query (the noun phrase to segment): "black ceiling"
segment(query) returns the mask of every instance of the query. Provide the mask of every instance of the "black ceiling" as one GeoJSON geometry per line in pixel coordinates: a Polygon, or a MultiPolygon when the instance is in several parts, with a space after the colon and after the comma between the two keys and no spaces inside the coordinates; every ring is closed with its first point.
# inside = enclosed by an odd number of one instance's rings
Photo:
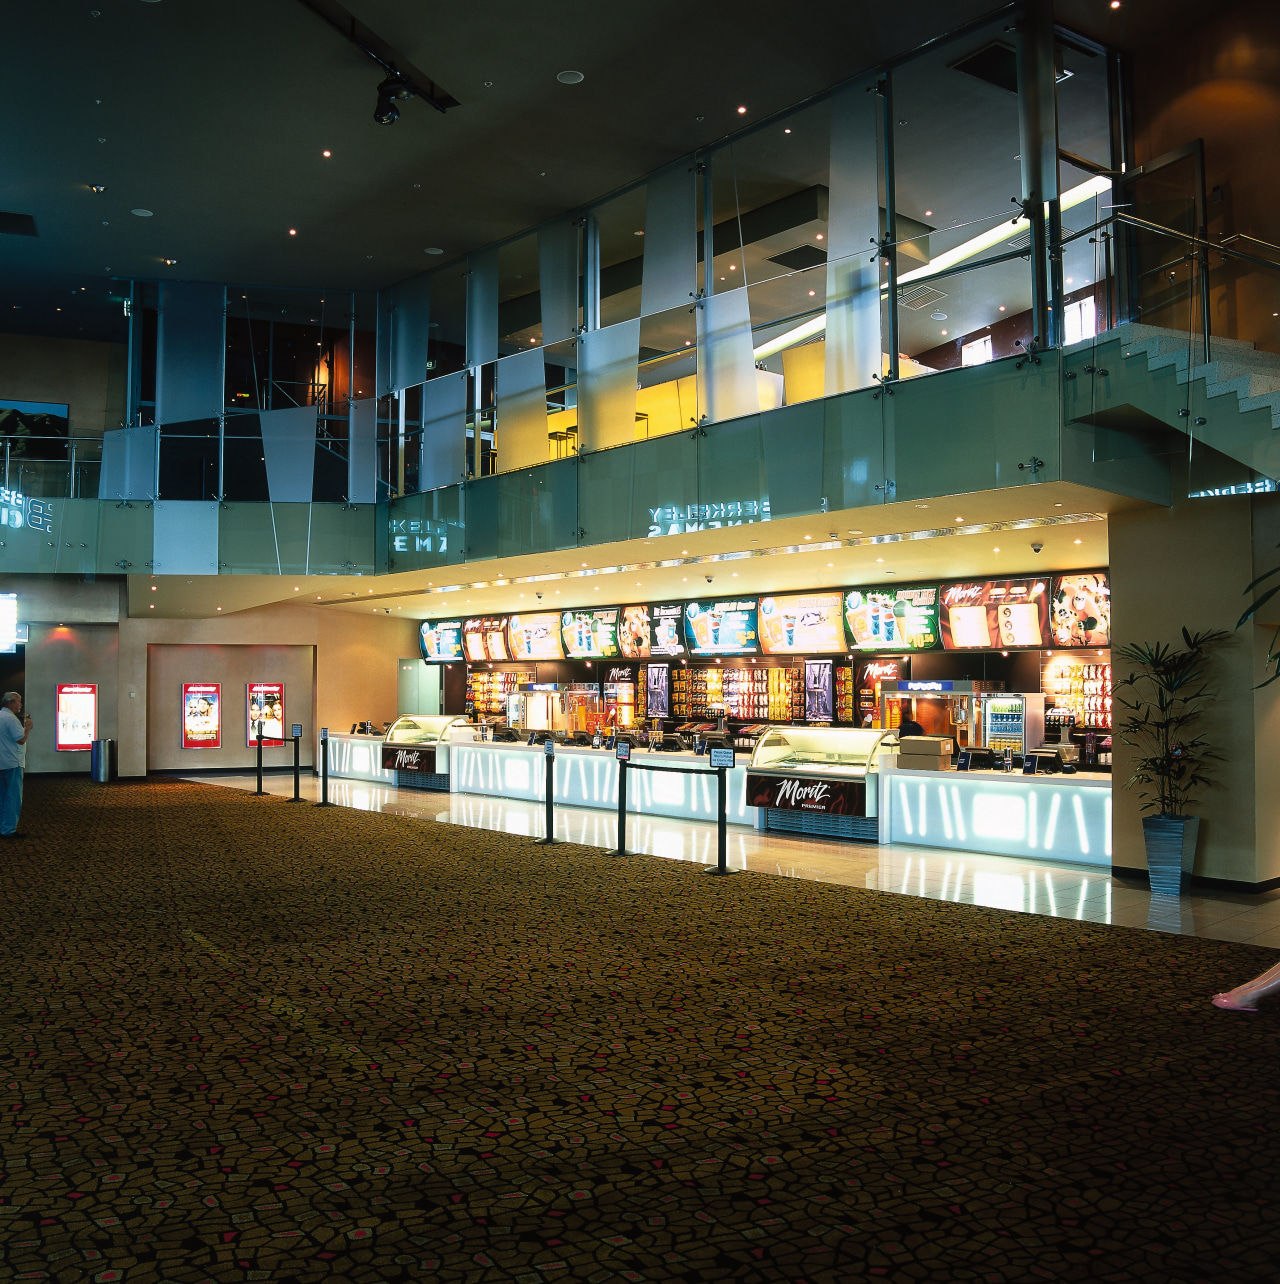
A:
{"type": "MultiPolygon", "coordinates": [[[[621,186],[665,162],[989,11],[986,0],[917,0],[909,6],[815,0],[802,11],[779,0],[660,0],[628,5],[579,0],[537,5],[485,2],[440,7],[413,0],[350,0],[349,10],[460,103],[443,115],[418,99],[402,103],[399,124],[379,127],[371,118],[382,70],[297,0],[45,0],[6,7],[5,78],[8,153],[0,180],[0,210],[34,217],[38,236],[0,234],[0,330],[104,339],[118,333],[119,304],[109,302],[111,277],[159,277],[366,290],[385,286],[621,186]],[[580,84],[560,84],[556,73],[570,69],[585,73],[580,84]]],[[[1103,0],[1068,0],[1058,19],[1114,45],[1130,45],[1170,13],[1166,0],[1129,0],[1116,12],[1103,0]]]]}

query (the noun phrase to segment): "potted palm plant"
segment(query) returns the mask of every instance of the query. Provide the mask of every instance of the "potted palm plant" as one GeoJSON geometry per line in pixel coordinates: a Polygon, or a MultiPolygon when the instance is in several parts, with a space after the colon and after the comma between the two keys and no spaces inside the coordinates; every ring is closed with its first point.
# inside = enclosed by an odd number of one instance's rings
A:
{"type": "Polygon", "coordinates": [[[1136,667],[1115,685],[1114,700],[1125,712],[1115,729],[1124,743],[1140,750],[1126,788],[1138,788],[1143,811],[1153,813],[1142,818],[1151,891],[1161,894],[1180,894],[1183,875],[1192,871],[1200,818],[1186,814],[1197,788],[1211,782],[1206,765],[1219,756],[1196,727],[1212,697],[1208,674],[1209,650],[1229,636],[1224,630],[1191,633],[1182,628],[1183,647],[1165,643],[1130,644],[1118,649],[1119,658],[1136,667]]]}

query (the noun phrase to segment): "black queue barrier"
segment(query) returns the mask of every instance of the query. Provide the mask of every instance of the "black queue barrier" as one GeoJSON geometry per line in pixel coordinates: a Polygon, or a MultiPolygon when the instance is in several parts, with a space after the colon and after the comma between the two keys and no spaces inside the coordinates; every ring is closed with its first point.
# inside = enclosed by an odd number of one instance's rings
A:
{"type": "Polygon", "coordinates": [[[722,876],[734,873],[727,865],[727,770],[735,765],[734,750],[711,749],[712,770],[657,765],[642,761],[631,762],[628,746],[618,746],[619,779],[618,784],[618,809],[617,848],[608,855],[617,856],[627,855],[625,842],[626,832],[626,775],[631,769],[693,775],[717,775],[717,865],[705,873],[722,876]]]}
{"type": "Polygon", "coordinates": [[[553,740],[549,738],[544,742],[545,770],[545,837],[534,841],[539,845],[556,845],[557,841],[554,836],[554,753],[555,745],[553,740]]]}
{"type": "Polygon", "coordinates": [[[321,768],[322,800],[314,805],[324,807],[335,805],[329,802],[328,795],[328,755],[329,744],[328,727],[321,729],[320,743],[321,747],[321,768]]]}
{"type": "Polygon", "coordinates": [[[303,729],[302,724],[291,724],[294,753],[293,769],[294,775],[294,790],[293,797],[287,801],[296,803],[306,801],[301,798],[300,791],[300,745],[303,729]]]}
{"type": "Polygon", "coordinates": [[[255,723],[256,729],[256,785],[255,796],[266,796],[263,787],[263,744],[262,740],[263,728],[263,721],[259,720],[255,723]]]}

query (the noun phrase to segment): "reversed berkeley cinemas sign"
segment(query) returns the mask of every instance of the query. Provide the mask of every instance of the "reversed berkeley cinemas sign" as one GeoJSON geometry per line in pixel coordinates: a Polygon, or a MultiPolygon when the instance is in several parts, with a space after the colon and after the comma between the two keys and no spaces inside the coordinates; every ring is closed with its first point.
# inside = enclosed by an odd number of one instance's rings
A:
{"type": "Polygon", "coordinates": [[[52,506],[45,500],[28,497],[16,490],[0,487],[0,527],[19,529],[25,526],[35,530],[52,532],[52,506]]]}
{"type": "Polygon", "coordinates": [[[382,766],[384,770],[426,773],[435,774],[435,748],[408,748],[385,744],[382,747],[382,766]]]}
{"type": "Polygon", "coordinates": [[[817,780],[810,778],[747,773],[747,806],[789,810],[799,810],[834,815],[865,816],[865,782],[848,780],[817,780]]]}
{"type": "Polygon", "coordinates": [[[768,498],[664,507],[647,509],[650,522],[647,532],[648,536],[694,532],[706,529],[770,521],[770,506],[768,498]]]}
{"type": "Polygon", "coordinates": [[[389,521],[389,535],[392,551],[397,552],[412,552],[443,553],[448,551],[448,527],[446,523],[431,519],[402,519],[394,518],[389,521]]]}

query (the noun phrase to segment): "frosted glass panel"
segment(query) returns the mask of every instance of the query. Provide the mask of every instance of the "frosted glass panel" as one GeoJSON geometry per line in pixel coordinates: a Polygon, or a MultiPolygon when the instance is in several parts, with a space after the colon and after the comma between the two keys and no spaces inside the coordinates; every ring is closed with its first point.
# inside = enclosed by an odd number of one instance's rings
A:
{"type": "Polygon", "coordinates": [[[598,450],[611,446],[629,443],[635,440],[636,404],[640,322],[636,319],[582,335],[578,343],[578,445],[581,450],[598,450]]]}
{"type": "Polygon", "coordinates": [[[268,484],[269,496],[276,502],[310,503],[313,495],[317,416],[315,407],[303,406],[261,413],[259,417],[268,484]]]}
{"type": "Polygon", "coordinates": [[[225,289],[223,285],[183,282],[162,282],[159,287],[159,307],[156,358],[156,423],[165,424],[215,417],[222,412],[224,389],[225,327],[225,289]]]}
{"type": "Polygon", "coordinates": [[[713,423],[759,412],[760,401],[751,330],[748,291],[740,288],[699,300],[697,307],[699,422],[713,423]]]}
{"type": "Polygon", "coordinates": [[[348,500],[353,503],[373,503],[376,498],[376,401],[370,397],[350,402],[348,469],[348,500]]]}
{"type": "Polygon", "coordinates": [[[159,575],[213,575],[219,572],[219,504],[215,501],[157,501],[154,505],[153,533],[154,541],[153,568],[159,575]]]}
{"type": "Polygon", "coordinates": [[[102,460],[99,484],[99,498],[104,500],[149,499],[155,494],[158,430],[150,426],[105,430],[103,437],[102,460]]]}
{"type": "Polygon", "coordinates": [[[496,361],[498,355],[498,305],[499,259],[497,250],[485,250],[468,257],[466,335],[467,363],[471,367],[496,361]]]}
{"type": "Polygon", "coordinates": [[[422,383],[427,377],[426,365],[429,354],[430,326],[430,274],[425,272],[395,286],[393,306],[390,389],[398,391],[422,383]]]}
{"type": "Polygon", "coordinates": [[[641,305],[641,315],[650,315],[688,302],[695,292],[697,263],[695,173],[693,159],[686,158],[654,174],[648,181],[645,212],[641,305]]]}
{"type": "Polygon", "coordinates": [[[457,372],[429,381],[423,388],[423,420],[419,480],[419,488],[423,491],[458,483],[465,471],[465,428],[467,377],[466,372],[457,372]]]}
{"type": "Polygon", "coordinates": [[[542,348],[532,348],[501,359],[495,365],[496,427],[499,471],[506,472],[548,462],[548,435],[545,364],[542,348]]]}
{"type": "Polygon", "coordinates": [[[881,372],[880,295],[880,266],[872,244],[879,235],[877,112],[879,100],[862,81],[845,86],[832,96],[830,182],[826,300],[825,394],[830,395],[870,385],[881,372]]]}
{"type": "Polygon", "coordinates": [[[578,325],[578,245],[580,230],[575,220],[559,219],[543,225],[538,231],[539,281],[543,344],[557,343],[572,336],[578,325]]]}

